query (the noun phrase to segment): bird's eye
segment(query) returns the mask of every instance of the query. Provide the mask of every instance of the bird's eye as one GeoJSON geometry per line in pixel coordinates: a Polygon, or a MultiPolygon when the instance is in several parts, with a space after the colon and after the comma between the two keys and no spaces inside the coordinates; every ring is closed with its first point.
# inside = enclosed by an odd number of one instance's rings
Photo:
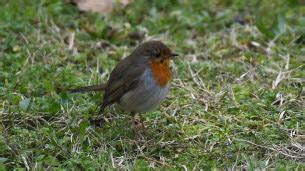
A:
{"type": "Polygon", "coordinates": [[[159,51],[153,51],[151,52],[153,56],[158,58],[159,56],[160,58],[161,54],[159,51]]]}

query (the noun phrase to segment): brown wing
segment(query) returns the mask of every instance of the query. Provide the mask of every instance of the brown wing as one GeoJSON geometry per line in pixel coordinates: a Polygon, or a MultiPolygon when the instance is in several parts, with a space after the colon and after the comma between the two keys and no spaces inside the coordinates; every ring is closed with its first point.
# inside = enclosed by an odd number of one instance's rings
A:
{"type": "Polygon", "coordinates": [[[145,69],[145,68],[144,64],[135,63],[135,62],[127,57],[120,62],[111,73],[110,77],[107,83],[107,87],[106,87],[104,96],[103,101],[100,107],[100,114],[104,109],[104,108],[120,100],[120,99],[124,94],[133,89],[137,86],[140,77],[143,73],[145,69]]]}

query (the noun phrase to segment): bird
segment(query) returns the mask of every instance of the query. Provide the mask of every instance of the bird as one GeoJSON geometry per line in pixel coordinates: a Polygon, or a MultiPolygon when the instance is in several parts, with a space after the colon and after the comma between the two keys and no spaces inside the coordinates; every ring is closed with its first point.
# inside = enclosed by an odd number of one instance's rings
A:
{"type": "MultiPolygon", "coordinates": [[[[92,91],[104,91],[103,99],[99,106],[99,116],[91,120],[94,122],[101,122],[102,115],[105,108],[116,103],[125,111],[130,113],[134,118],[137,113],[141,117],[141,113],[149,111],[157,107],[166,97],[169,92],[171,79],[172,79],[172,72],[170,66],[170,62],[174,57],[179,56],[178,53],[172,52],[165,44],[160,41],[147,41],[139,45],[132,51],[130,55],[122,59],[111,72],[108,81],[105,83],[91,86],[81,87],[70,90],[71,93],[87,92],[92,91]]],[[[140,123],[134,120],[134,124],[140,123]]]]}

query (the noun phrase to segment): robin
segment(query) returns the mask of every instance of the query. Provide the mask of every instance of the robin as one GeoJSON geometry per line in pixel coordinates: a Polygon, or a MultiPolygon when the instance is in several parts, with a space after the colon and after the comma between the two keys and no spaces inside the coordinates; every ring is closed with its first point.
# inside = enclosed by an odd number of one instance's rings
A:
{"type": "MultiPolygon", "coordinates": [[[[139,114],[150,110],[158,106],[165,98],[169,91],[170,83],[172,77],[172,73],[170,67],[170,60],[174,57],[179,55],[171,51],[166,45],[159,41],[149,41],[141,44],[127,57],[120,61],[111,73],[108,82],[104,84],[82,87],[71,90],[71,93],[93,91],[104,91],[104,94],[102,102],[99,107],[99,114],[102,114],[106,107],[116,103],[125,111],[130,112],[134,119],[135,114],[139,114]]],[[[98,118],[91,120],[95,122],[100,122],[102,121],[101,117],[96,117],[98,118]]]]}

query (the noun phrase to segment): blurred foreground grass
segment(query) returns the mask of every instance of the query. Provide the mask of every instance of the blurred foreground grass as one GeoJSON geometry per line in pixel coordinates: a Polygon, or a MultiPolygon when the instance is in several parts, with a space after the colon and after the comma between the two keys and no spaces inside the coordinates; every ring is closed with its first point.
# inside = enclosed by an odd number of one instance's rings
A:
{"type": "Polygon", "coordinates": [[[194,168],[245,168],[249,169],[260,168],[305,169],[305,111],[304,107],[305,51],[305,7],[301,1],[293,0],[255,0],[251,1],[235,0],[200,1],[190,0],[149,1],[139,0],[124,9],[117,9],[107,17],[90,13],[79,13],[77,8],[58,0],[16,0],[8,1],[0,0],[0,169],[21,168],[72,168],[81,169],[108,168],[139,169],[147,167],[156,168],[194,168]],[[160,108],[144,115],[147,131],[144,140],[136,137],[131,127],[130,116],[114,106],[109,108],[104,114],[112,120],[102,128],[96,128],[88,123],[88,118],[96,114],[96,104],[100,101],[102,94],[68,94],[61,90],[71,87],[95,84],[106,80],[111,70],[122,57],[128,55],[141,40],[146,40],[156,38],[162,40],[172,48],[183,55],[174,65],[175,77],[170,95],[160,108]]]}

